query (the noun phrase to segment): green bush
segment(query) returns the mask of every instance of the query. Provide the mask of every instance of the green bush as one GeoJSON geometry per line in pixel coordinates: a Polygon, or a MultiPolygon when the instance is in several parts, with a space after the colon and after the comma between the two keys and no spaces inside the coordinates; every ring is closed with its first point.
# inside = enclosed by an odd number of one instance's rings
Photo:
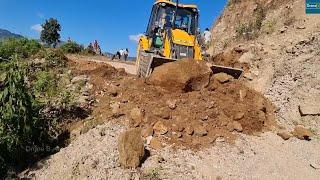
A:
{"type": "Polygon", "coordinates": [[[67,63],[66,58],[61,50],[57,49],[47,49],[44,55],[44,57],[46,61],[47,67],[51,68],[60,67],[65,67],[67,63]]]}
{"type": "Polygon", "coordinates": [[[75,42],[69,42],[67,43],[66,43],[61,46],[60,47],[61,50],[65,53],[69,53],[73,54],[82,52],[84,50],[83,46],[78,44],[75,42]]]}
{"type": "MultiPolygon", "coordinates": [[[[47,122],[41,119],[39,115],[39,106],[31,92],[27,86],[25,80],[25,67],[21,67],[21,63],[15,59],[11,62],[9,64],[4,82],[0,90],[0,167],[0,171],[5,173],[6,167],[14,167],[19,166],[21,167],[27,164],[29,160],[43,152],[39,152],[33,151],[34,147],[43,147],[51,141],[48,134],[48,126],[47,122]]],[[[5,174],[1,174],[3,178],[5,174]]]]}
{"type": "Polygon", "coordinates": [[[34,85],[34,87],[37,93],[43,96],[49,97],[49,98],[57,94],[57,87],[56,89],[57,84],[55,76],[53,73],[45,71],[41,71],[37,73],[37,79],[34,85]]]}
{"type": "Polygon", "coordinates": [[[20,38],[16,39],[14,38],[10,38],[0,42],[0,57],[7,59],[16,54],[21,57],[23,58],[27,58],[37,53],[41,48],[42,47],[40,43],[39,43],[35,40],[29,40],[25,38],[20,38]]]}

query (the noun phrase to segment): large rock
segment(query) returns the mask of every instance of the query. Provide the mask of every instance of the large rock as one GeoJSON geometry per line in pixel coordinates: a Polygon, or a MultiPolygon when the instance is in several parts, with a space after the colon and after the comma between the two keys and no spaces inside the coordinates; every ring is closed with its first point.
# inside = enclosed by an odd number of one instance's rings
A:
{"type": "Polygon", "coordinates": [[[297,125],[292,133],[295,137],[301,140],[310,140],[310,137],[314,135],[312,133],[308,128],[307,130],[304,126],[298,125],[298,127],[297,125]]]}
{"type": "Polygon", "coordinates": [[[120,159],[119,157],[119,162],[122,167],[127,168],[136,168],[140,165],[143,158],[145,154],[144,144],[141,135],[141,131],[138,129],[132,129],[127,131],[120,135],[118,143],[118,148],[120,159]]]}
{"type": "Polygon", "coordinates": [[[135,126],[139,126],[143,121],[144,117],[144,111],[139,108],[133,108],[130,113],[130,117],[133,125],[135,126]]]}
{"type": "Polygon", "coordinates": [[[315,116],[319,116],[320,114],[320,108],[319,104],[315,102],[310,101],[308,102],[302,103],[299,107],[299,109],[301,116],[309,116],[307,115],[315,116]]]}
{"type": "Polygon", "coordinates": [[[187,92],[201,89],[205,87],[209,84],[212,73],[211,69],[207,66],[205,62],[193,60],[185,59],[174,62],[165,64],[156,68],[150,77],[147,82],[150,84],[162,87],[169,90],[175,90],[187,92]]]}
{"type": "Polygon", "coordinates": [[[159,135],[163,135],[167,133],[168,132],[168,128],[167,127],[162,121],[158,121],[158,123],[157,121],[153,127],[154,132],[159,135]]]}

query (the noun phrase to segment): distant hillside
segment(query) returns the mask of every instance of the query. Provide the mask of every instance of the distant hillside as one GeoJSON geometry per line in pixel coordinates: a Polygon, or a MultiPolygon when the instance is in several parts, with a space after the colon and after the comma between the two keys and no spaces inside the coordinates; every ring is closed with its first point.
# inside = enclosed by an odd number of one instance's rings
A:
{"type": "Polygon", "coordinates": [[[23,37],[23,36],[16,34],[12,33],[9,31],[4,29],[0,29],[0,41],[1,39],[10,38],[19,38],[23,37]]]}

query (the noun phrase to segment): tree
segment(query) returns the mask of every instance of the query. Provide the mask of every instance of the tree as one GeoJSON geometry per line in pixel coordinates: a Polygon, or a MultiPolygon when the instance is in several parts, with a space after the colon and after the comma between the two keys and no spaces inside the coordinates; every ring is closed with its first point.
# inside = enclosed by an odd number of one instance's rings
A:
{"type": "Polygon", "coordinates": [[[57,44],[60,40],[60,35],[61,27],[59,23],[56,19],[52,18],[48,19],[50,20],[46,20],[46,21],[42,26],[43,30],[41,32],[41,41],[42,41],[49,45],[54,47],[55,48],[57,44]]]}

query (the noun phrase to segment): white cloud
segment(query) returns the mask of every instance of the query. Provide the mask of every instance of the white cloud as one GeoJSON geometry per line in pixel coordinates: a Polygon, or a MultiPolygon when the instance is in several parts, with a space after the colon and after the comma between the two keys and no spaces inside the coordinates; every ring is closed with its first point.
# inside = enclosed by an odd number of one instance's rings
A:
{"type": "Polygon", "coordinates": [[[139,33],[141,34],[133,35],[129,35],[129,38],[130,40],[138,43],[139,40],[142,35],[143,37],[143,34],[139,33]]]}
{"type": "Polygon", "coordinates": [[[31,30],[33,30],[39,33],[43,30],[42,26],[40,24],[36,24],[32,26],[31,25],[31,30]]]}

